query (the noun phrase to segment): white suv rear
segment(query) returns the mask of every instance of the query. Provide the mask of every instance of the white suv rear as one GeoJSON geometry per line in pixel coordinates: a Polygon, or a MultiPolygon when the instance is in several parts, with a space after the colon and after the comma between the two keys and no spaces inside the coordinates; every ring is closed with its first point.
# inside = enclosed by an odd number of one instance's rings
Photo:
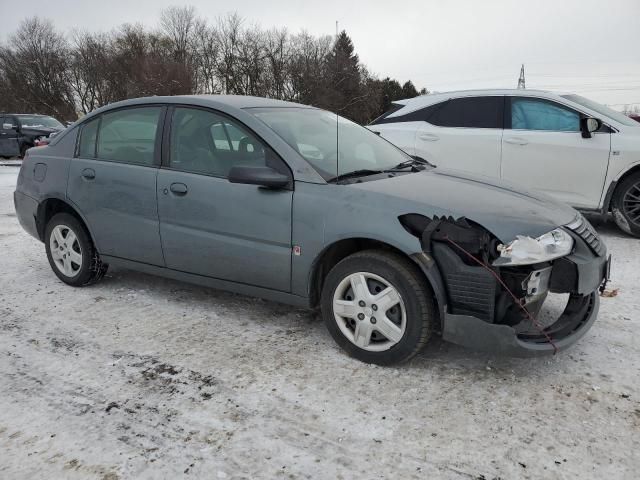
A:
{"type": "Polygon", "coordinates": [[[528,90],[481,90],[432,94],[394,102],[390,110],[371,123],[369,127],[411,155],[423,157],[436,165],[504,179],[541,191],[582,210],[612,211],[619,228],[640,237],[640,124],[618,112],[578,95],[528,90]]]}

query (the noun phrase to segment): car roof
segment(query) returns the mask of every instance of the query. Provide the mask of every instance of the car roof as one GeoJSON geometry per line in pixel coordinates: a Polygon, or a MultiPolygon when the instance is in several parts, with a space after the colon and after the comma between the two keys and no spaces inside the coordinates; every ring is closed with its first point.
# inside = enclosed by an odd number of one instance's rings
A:
{"type": "Polygon", "coordinates": [[[524,96],[536,96],[553,97],[570,94],[569,92],[554,92],[546,90],[526,89],[474,89],[472,90],[462,90],[432,93],[411,98],[393,101],[393,104],[417,106],[427,106],[449,98],[475,96],[513,95],[524,96]]]}
{"type": "Polygon", "coordinates": [[[315,108],[297,103],[274,99],[253,96],[233,95],[203,94],[201,95],[152,96],[128,99],[105,106],[104,108],[109,108],[126,106],[144,103],[192,103],[200,105],[208,103],[213,106],[224,105],[237,109],[254,108],[285,107],[308,108],[315,108]]]}
{"type": "Polygon", "coordinates": [[[401,116],[412,112],[447,100],[453,98],[458,98],[484,96],[503,96],[510,95],[525,96],[552,99],[558,100],[559,96],[571,94],[568,92],[554,92],[545,90],[527,89],[475,89],[471,90],[462,90],[432,93],[411,98],[394,101],[390,102],[394,105],[400,105],[404,108],[398,109],[384,117],[389,119],[401,116]]]}

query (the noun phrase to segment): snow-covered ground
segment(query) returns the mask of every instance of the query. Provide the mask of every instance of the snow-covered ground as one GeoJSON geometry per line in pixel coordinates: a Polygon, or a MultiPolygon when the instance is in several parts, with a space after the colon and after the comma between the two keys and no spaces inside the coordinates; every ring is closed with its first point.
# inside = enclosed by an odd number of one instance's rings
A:
{"type": "Polygon", "coordinates": [[[23,232],[15,217],[12,199],[17,167],[0,167],[0,479],[60,478],[113,480],[123,478],[447,478],[458,479],[567,478],[637,479],[640,464],[640,240],[627,238],[610,225],[596,222],[615,258],[612,288],[619,288],[619,296],[602,299],[600,317],[590,332],[574,348],[554,357],[524,360],[493,357],[436,341],[408,364],[395,368],[371,367],[346,357],[334,344],[317,314],[278,304],[125,271],[111,271],[103,282],[80,290],[63,285],[49,269],[43,245],[23,232]]]}

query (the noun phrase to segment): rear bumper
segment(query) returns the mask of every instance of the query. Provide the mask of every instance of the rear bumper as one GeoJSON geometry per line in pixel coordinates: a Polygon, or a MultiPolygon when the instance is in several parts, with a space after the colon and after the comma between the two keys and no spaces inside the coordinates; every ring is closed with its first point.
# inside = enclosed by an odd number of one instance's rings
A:
{"type": "Polygon", "coordinates": [[[14,191],[14,204],[17,217],[21,225],[25,231],[39,240],[41,240],[38,230],[36,221],[39,203],[34,199],[18,191],[14,191]]]}
{"type": "Polygon", "coordinates": [[[599,286],[609,277],[610,259],[605,250],[602,256],[597,256],[582,244],[578,243],[575,253],[554,262],[549,288],[552,293],[569,293],[569,300],[563,313],[550,325],[542,331],[526,334],[518,333],[514,327],[502,323],[489,321],[462,312],[444,314],[442,334],[444,340],[478,350],[518,357],[527,357],[551,354],[563,350],[572,345],[582,338],[595,322],[599,309],[599,286]]]}

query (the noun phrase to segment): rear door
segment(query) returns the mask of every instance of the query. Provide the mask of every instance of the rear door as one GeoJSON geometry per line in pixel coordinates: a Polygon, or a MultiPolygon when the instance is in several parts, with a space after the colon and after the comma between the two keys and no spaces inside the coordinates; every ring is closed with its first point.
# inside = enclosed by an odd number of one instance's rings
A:
{"type": "Polygon", "coordinates": [[[167,267],[186,272],[283,291],[290,291],[291,259],[291,228],[293,181],[290,189],[271,190],[252,185],[230,183],[227,179],[228,172],[234,165],[269,166],[291,176],[291,172],[281,159],[259,138],[236,120],[213,110],[187,107],[176,107],[170,110],[171,129],[165,136],[166,156],[158,176],[158,202],[162,243],[167,267]]]}
{"type": "Polygon", "coordinates": [[[491,177],[498,177],[500,173],[499,167],[501,142],[503,126],[504,96],[484,96],[475,97],[454,98],[427,109],[428,116],[416,134],[416,155],[426,158],[437,166],[455,169],[491,177]]]}
{"type": "Polygon", "coordinates": [[[539,190],[573,206],[585,208],[597,208],[601,197],[608,164],[610,149],[610,132],[597,132],[590,138],[583,138],[580,129],[581,114],[572,108],[550,100],[531,97],[509,97],[507,102],[510,106],[502,146],[502,178],[539,190]]]}
{"type": "Polygon", "coordinates": [[[67,195],[83,215],[95,240],[98,251],[103,254],[159,266],[164,265],[160,240],[156,193],[156,178],[160,162],[161,126],[165,110],[163,106],[141,106],[121,109],[104,114],[82,126],[76,156],[71,162],[67,195]]]}

